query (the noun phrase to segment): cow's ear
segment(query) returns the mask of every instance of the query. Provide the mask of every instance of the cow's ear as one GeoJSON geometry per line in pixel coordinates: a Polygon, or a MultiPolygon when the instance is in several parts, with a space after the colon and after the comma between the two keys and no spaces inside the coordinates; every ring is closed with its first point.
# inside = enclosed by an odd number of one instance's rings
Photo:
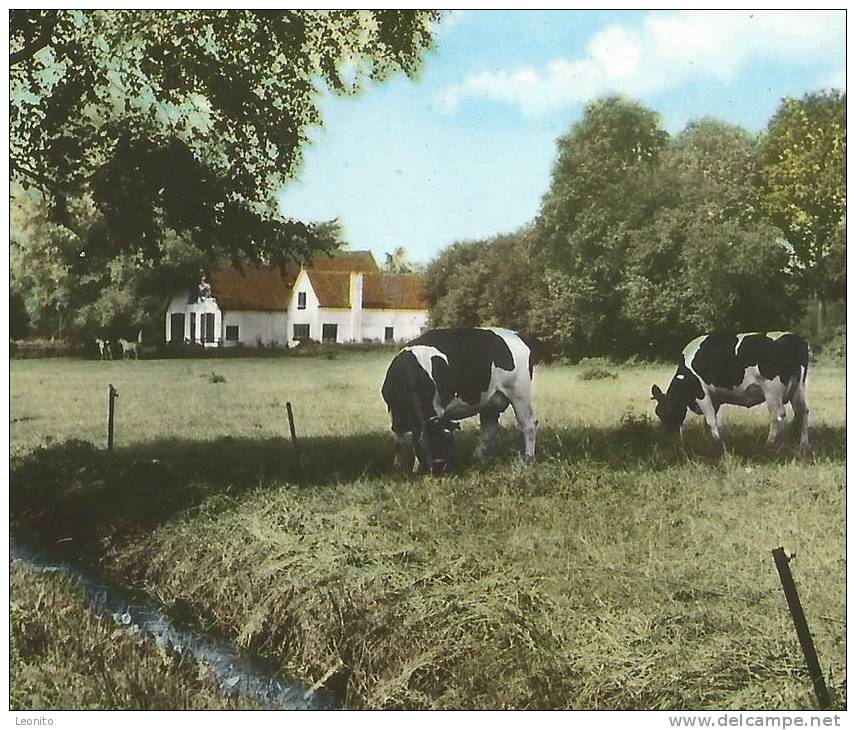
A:
{"type": "Polygon", "coordinates": [[[657,384],[653,385],[651,390],[652,394],[654,400],[661,401],[664,396],[662,391],[657,384]]]}
{"type": "Polygon", "coordinates": [[[453,421],[449,422],[449,430],[452,431],[460,430],[461,429],[461,425],[457,422],[453,421]]]}

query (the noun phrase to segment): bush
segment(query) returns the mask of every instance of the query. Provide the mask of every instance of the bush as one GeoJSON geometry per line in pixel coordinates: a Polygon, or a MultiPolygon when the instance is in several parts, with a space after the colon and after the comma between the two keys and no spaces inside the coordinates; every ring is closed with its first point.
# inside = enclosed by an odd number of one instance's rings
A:
{"type": "Polygon", "coordinates": [[[585,381],[611,379],[617,379],[618,374],[608,369],[610,364],[608,360],[604,358],[583,358],[579,363],[581,370],[579,375],[580,379],[585,381]]]}

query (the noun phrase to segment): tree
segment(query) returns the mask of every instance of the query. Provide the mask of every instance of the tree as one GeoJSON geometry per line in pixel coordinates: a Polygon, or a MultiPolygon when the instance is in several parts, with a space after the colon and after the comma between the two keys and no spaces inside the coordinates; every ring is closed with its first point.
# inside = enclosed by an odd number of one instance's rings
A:
{"type": "Polygon", "coordinates": [[[781,329],[793,317],[795,301],[784,271],[788,257],[776,230],[762,218],[756,138],[741,128],[708,118],[694,121],[674,139],[658,129],[656,115],[637,104],[611,99],[590,105],[582,121],[559,143],[559,157],[535,232],[546,255],[545,289],[533,314],[534,333],[557,350],[571,356],[671,357],[693,336],[710,330],[781,329]]]}
{"type": "Polygon", "coordinates": [[[846,207],[846,95],[834,91],[808,94],[801,99],[785,98],[770,122],[763,138],[760,153],[765,208],[771,222],[781,230],[791,249],[790,270],[804,295],[817,299],[818,330],[822,325],[824,299],[832,298],[841,287],[829,265],[831,258],[843,252],[836,247],[841,238],[846,207]]]}
{"type": "Polygon", "coordinates": [[[432,308],[432,323],[436,326],[450,327],[469,326],[499,326],[527,332],[531,329],[530,316],[533,309],[533,295],[539,279],[536,273],[539,264],[533,255],[532,240],[529,229],[523,229],[511,234],[499,235],[487,240],[456,243],[445,249],[426,268],[427,295],[432,308]]]}
{"type": "Polygon", "coordinates": [[[160,323],[169,296],[196,281],[208,258],[205,254],[174,234],[167,236],[162,245],[162,255],[157,265],[134,252],[113,252],[104,223],[91,203],[76,202],[75,218],[79,223],[76,233],[52,221],[40,195],[32,193],[15,195],[11,207],[11,250],[10,255],[11,291],[21,298],[33,334],[79,340],[104,335],[112,337],[135,336],[139,329],[148,329],[146,340],[162,335],[160,323]]]}
{"type": "Polygon", "coordinates": [[[407,251],[404,247],[400,246],[395,248],[393,252],[385,254],[385,261],[383,267],[383,271],[387,273],[396,274],[413,273],[415,267],[409,260],[409,255],[407,251]]]}
{"type": "Polygon", "coordinates": [[[296,169],[309,127],[322,121],[316,97],[323,87],[347,94],[399,71],[415,75],[424,51],[431,43],[436,11],[254,11],[14,10],[10,12],[10,165],[13,182],[42,190],[55,223],[76,229],[75,200],[88,198],[102,216],[111,250],[158,261],[170,234],[184,236],[206,253],[227,252],[233,259],[278,260],[303,257],[330,244],[306,225],[280,216],[274,197],[296,169]]]}
{"type": "Polygon", "coordinates": [[[467,242],[456,242],[442,250],[433,261],[428,264],[425,274],[426,284],[426,293],[431,309],[431,321],[433,326],[441,327],[460,326],[477,326],[479,322],[478,304],[481,294],[485,272],[479,262],[481,242],[471,241],[467,242]]]}
{"type": "Polygon", "coordinates": [[[620,321],[626,334],[621,343],[631,353],[653,356],[675,353],[691,334],[720,330],[780,330],[795,312],[796,303],[784,272],[788,257],[775,228],[763,220],[758,183],[757,140],[742,128],[709,118],[691,122],[662,152],[657,168],[639,180],[630,208],[650,210],[649,214],[632,222],[627,237],[626,255],[618,290],[621,302],[620,321]]]}
{"type": "MultiPolygon", "coordinates": [[[[535,334],[554,347],[572,356],[610,354],[621,337],[619,285],[626,252],[628,227],[633,225],[634,218],[644,218],[648,213],[647,206],[657,206],[663,203],[650,195],[641,200],[635,193],[639,180],[655,166],[669,136],[660,127],[658,115],[640,104],[616,96],[592,102],[586,109],[583,118],[558,143],[558,156],[536,225],[536,236],[546,259],[547,274],[544,279],[549,293],[549,315],[537,317],[539,327],[535,334]]],[[[668,198],[672,191],[665,189],[661,192],[668,198]]]]}

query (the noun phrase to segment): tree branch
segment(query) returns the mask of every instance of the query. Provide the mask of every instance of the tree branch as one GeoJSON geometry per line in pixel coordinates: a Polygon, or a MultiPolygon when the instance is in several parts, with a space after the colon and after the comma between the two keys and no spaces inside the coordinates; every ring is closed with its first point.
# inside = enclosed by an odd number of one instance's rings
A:
{"type": "Polygon", "coordinates": [[[40,50],[50,44],[52,34],[58,18],[58,11],[48,11],[49,15],[46,16],[46,23],[42,29],[40,35],[33,41],[17,51],[10,53],[9,62],[10,68],[23,61],[28,60],[34,56],[40,50]]]}
{"type": "Polygon", "coordinates": [[[17,172],[23,176],[28,178],[39,186],[44,193],[50,192],[56,189],[56,185],[54,181],[44,175],[26,167],[15,161],[10,159],[10,172],[13,177],[17,172]]]}

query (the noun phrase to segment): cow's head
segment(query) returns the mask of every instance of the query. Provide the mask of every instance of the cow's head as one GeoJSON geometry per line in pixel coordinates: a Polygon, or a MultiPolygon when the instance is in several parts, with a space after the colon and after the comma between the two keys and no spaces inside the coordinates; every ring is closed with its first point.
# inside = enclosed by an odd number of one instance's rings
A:
{"type": "Polygon", "coordinates": [[[460,425],[448,419],[436,416],[425,421],[420,439],[423,467],[429,470],[436,477],[451,471],[453,460],[454,432],[460,429],[460,425]]]}
{"type": "Polygon", "coordinates": [[[655,383],[651,390],[653,398],[657,403],[655,410],[656,415],[660,418],[662,426],[667,432],[672,433],[679,431],[685,420],[687,411],[687,404],[680,399],[676,398],[671,392],[665,394],[655,383]]]}

